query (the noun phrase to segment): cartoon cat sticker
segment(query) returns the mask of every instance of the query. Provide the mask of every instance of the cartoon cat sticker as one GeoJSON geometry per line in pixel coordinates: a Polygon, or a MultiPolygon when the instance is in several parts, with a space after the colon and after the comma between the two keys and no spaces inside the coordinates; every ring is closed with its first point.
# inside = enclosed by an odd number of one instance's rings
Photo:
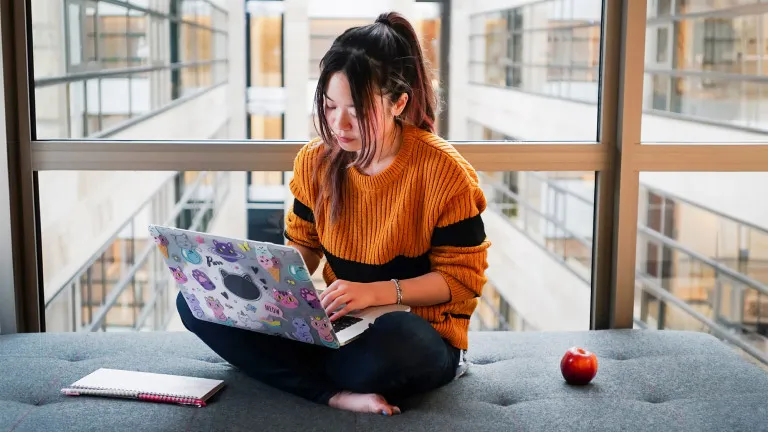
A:
{"type": "Polygon", "coordinates": [[[303,318],[298,317],[293,319],[292,323],[296,331],[291,334],[296,340],[308,343],[313,343],[314,340],[311,334],[310,327],[303,318]]]}

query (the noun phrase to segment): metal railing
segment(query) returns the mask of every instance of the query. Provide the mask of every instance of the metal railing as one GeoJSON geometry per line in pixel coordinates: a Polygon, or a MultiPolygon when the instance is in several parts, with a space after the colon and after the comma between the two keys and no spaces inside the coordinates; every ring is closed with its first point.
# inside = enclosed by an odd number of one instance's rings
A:
{"type": "MultiPolygon", "coordinates": [[[[505,216],[509,217],[505,210],[523,210],[513,218],[509,218],[510,222],[522,233],[530,238],[548,254],[574,273],[580,279],[586,283],[590,283],[589,268],[591,261],[591,255],[592,241],[580,235],[567,227],[553,216],[545,213],[500,182],[491,178],[486,172],[478,173],[483,185],[489,185],[493,190],[494,194],[486,194],[486,196],[495,196],[497,192],[502,196],[501,203],[494,199],[488,199],[489,209],[505,216]],[[565,246],[558,252],[557,243],[547,243],[545,235],[538,231],[538,225],[531,218],[539,218],[582,246],[589,254],[585,260],[590,264],[586,266],[578,260],[570,260],[565,246]]],[[[549,186],[554,190],[566,191],[558,187],[549,186]]],[[[547,231],[547,226],[543,231],[547,231]]]]}
{"type": "MultiPolygon", "coordinates": [[[[490,301],[486,296],[480,296],[480,305],[476,308],[472,322],[478,326],[477,330],[482,331],[509,331],[510,327],[506,319],[495,306],[490,301]],[[485,320],[485,315],[481,312],[481,308],[484,308],[490,311],[493,316],[493,318],[498,324],[494,327],[493,325],[488,325],[485,320]]],[[[503,297],[501,301],[504,301],[503,297]]]]}
{"type": "MultiPolygon", "coordinates": [[[[475,52],[499,50],[504,53],[492,59],[475,59],[470,61],[469,84],[509,89],[517,92],[589,104],[599,104],[599,74],[580,69],[599,62],[599,55],[586,53],[576,56],[572,43],[592,48],[588,52],[599,53],[603,34],[600,17],[586,18],[580,23],[560,22],[558,26],[536,27],[511,25],[515,15],[524,15],[526,8],[539,7],[553,0],[543,1],[480,13],[473,15],[468,39],[475,52]],[[543,31],[553,38],[540,43],[538,50],[544,51],[548,49],[562,59],[540,66],[513,60],[526,57],[521,44],[515,44],[512,39],[543,31]],[[515,76],[528,76],[532,71],[541,76],[543,80],[519,79],[510,83],[509,76],[513,68],[515,76]],[[547,79],[549,71],[564,75],[561,79],[547,79]],[[484,17],[493,21],[493,25],[484,22],[484,17]],[[593,33],[585,32],[589,27],[595,28],[593,33]],[[558,41],[557,34],[568,36],[558,41]],[[582,88],[586,83],[595,85],[582,88]]],[[[663,77],[665,82],[662,94],[664,104],[655,104],[652,97],[644,101],[643,112],[647,114],[700,124],[708,124],[753,132],[764,133],[768,128],[764,113],[768,108],[768,102],[755,95],[761,93],[768,80],[765,75],[741,70],[736,73],[721,71],[646,67],[643,72],[649,77],[663,77]],[[695,89],[701,87],[700,81],[714,86],[710,92],[697,94],[696,90],[681,92],[677,89],[685,84],[676,84],[676,80],[690,80],[689,86],[695,89]]],[[[668,37],[673,41],[671,46],[685,45],[692,46],[692,42],[679,36],[676,23],[682,20],[701,19],[707,17],[728,19],[763,15],[765,4],[754,1],[749,4],[728,5],[690,13],[650,16],[646,24],[649,32],[669,28],[668,37]]],[[[762,40],[765,36],[764,27],[757,27],[750,36],[744,35],[743,39],[762,40]]],[[[756,60],[743,60],[735,65],[757,65],[756,60]]],[[[555,13],[549,17],[552,23],[565,18],[555,13]]],[[[737,56],[735,48],[730,54],[737,56]]],[[[727,67],[726,63],[714,66],[727,67]]]]}
{"type": "Polygon", "coordinates": [[[155,328],[164,328],[171,315],[168,310],[168,304],[159,304],[158,300],[162,298],[168,299],[168,295],[174,285],[168,272],[158,264],[160,256],[147,231],[143,236],[136,237],[136,218],[143,212],[156,213],[149,218],[165,225],[174,225],[184,211],[191,211],[196,213],[186,228],[198,231],[207,219],[208,224],[215,217],[217,208],[229,193],[228,172],[214,173],[200,172],[192,182],[184,185],[184,193],[170,210],[161,204],[167,201],[168,192],[175,189],[178,180],[176,176],[167,180],[109,236],[108,240],[101,246],[62,284],[45,304],[46,321],[60,324],[67,320],[70,324],[63,330],[78,331],[104,331],[110,328],[108,317],[118,307],[126,307],[119,302],[122,295],[131,294],[132,298],[128,307],[133,309],[133,319],[132,330],[140,330],[145,327],[147,319],[153,314],[165,318],[155,322],[155,328]],[[105,253],[116,241],[120,241],[125,232],[131,245],[127,262],[129,266],[113,285],[103,277],[99,282],[101,286],[101,299],[94,314],[91,298],[83,298],[83,287],[90,293],[92,281],[90,270],[103,261],[105,253]],[[143,239],[145,244],[137,254],[135,246],[137,238],[143,239]],[[143,302],[147,288],[151,288],[148,301],[143,302]],[[92,311],[87,318],[83,320],[83,309],[92,311]],[[206,181],[212,187],[205,191],[206,181]],[[109,284],[112,289],[105,290],[109,284]],[[68,316],[62,317],[63,312],[68,316]]]}
{"type": "MultiPolygon", "coordinates": [[[[768,289],[767,285],[703,254],[694,251],[682,244],[656,231],[644,226],[638,226],[638,234],[685,256],[687,260],[712,270],[714,274],[714,282],[708,306],[712,309],[710,316],[675,295],[667,289],[653,276],[638,269],[636,279],[638,288],[664,303],[673,307],[701,325],[697,330],[709,333],[729,344],[736,347],[761,363],[768,365],[768,353],[756,346],[762,341],[768,342],[765,337],[748,328],[743,321],[722,319],[725,315],[721,309],[723,305],[719,300],[726,286],[730,286],[741,295],[743,309],[744,293],[751,291],[756,294],[758,303],[763,299],[759,296],[768,296],[768,289]]],[[[511,225],[547,252],[553,259],[572,271],[587,284],[591,283],[588,277],[583,277],[585,269],[574,269],[579,261],[569,260],[566,252],[559,254],[552,250],[544,236],[531,230],[525,216],[529,212],[556,226],[560,231],[591,250],[592,244],[591,239],[586,239],[564,226],[564,222],[545,213],[500,182],[492,178],[487,173],[479,173],[482,184],[491,188],[492,193],[486,193],[489,209],[506,216],[511,225]],[[523,214],[507,214],[502,211],[509,208],[524,209],[523,214]]],[[[556,184],[544,175],[537,173],[521,172],[517,175],[531,176],[542,182],[547,187],[593,208],[593,201],[556,184]]],[[[652,328],[642,318],[634,317],[635,326],[642,328],[652,328]]],[[[713,211],[719,217],[726,218],[737,223],[743,222],[713,211]]],[[[704,207],[690,202],[686,203],[705,211],[709,210],[704,207]]],[[[743,223],[753,229],[765,231],[758,227],[743,223]]],[[[680,329],[691,330],[685,327],[680,329]]]]}

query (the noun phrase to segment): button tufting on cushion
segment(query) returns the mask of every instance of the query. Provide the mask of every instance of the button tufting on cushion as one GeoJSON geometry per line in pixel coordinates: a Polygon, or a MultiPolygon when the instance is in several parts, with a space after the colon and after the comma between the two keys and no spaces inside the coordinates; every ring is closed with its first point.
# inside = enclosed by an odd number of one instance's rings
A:
{"type": "Polygon", "coordinates": [[[705,334],[667,331],[616,330],[608,331],[545,333],[471,332],[468,359],[472,364],[468,373],[444,387],[400,404],[406,414],[397,418],[346,413],[303,401],[250,379],[223,361],[191,333],[125,333],[18,335],[0,336],[0,430],[30,431],[45,430],[143,430],[153,431],[270,430],[349,430],[353,431],[424,430],[522,431],[548,430],[757,430],[768,422],[768,373],[748,363],[715,338],[705,334]],[[67,397],[58,390],[99,367],[107,367],[225,379],[225,388],[205,409],[90,397],[67,397]],[[591,385],[569,387],[560,374],[559,361],[567,349],[575,344],[598,354],[599,371],[591,385]]]}

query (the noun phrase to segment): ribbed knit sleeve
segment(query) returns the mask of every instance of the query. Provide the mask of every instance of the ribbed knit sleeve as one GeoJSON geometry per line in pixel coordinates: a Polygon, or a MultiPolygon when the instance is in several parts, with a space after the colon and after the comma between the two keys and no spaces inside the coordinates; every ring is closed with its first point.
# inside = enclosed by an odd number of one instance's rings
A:
{"type": "Polygon", "coordinates": [[[311,157],[314,153],[310,149],[314,143],[310,143],[299,152],[294,162],[293,177],[289,183],[289,187],[294,199],[286,215],[286,221],[285,236],[288,240],[288,244],[297,244],[314,250],[318,255],[322,256],[321,245],[315,223],[315,217],[312,207],[314,203],[314,188],[310,187],[313,180],[313,167],[311,157]]]}
{"type": "Polygon", "coordinates": [[[432,235],[430,259],[432,270],[442,275],[446,281],[451,291],[451,303],[463,302],[480,296],[487,279],[484,274],[487,267],[487,250],[491,243],[487,239],[481,214],[485,210],[486,201],[481,188],[476,183],[464,189],[449,199],[443,207],[432,235]]]}

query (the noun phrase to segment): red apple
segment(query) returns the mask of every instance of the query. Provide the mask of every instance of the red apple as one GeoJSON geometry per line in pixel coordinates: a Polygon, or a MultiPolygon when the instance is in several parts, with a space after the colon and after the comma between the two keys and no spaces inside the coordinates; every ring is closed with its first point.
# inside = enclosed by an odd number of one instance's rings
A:
{"type": "Polygon", "coordinates": [[[560,365],[561,372],[566,382],[573,385],[584,385],[589,383],[596,375],[598,367],[598,361],[596,355],[580,347],[571,347],[564,355],[561,360],[560,365]]]}

